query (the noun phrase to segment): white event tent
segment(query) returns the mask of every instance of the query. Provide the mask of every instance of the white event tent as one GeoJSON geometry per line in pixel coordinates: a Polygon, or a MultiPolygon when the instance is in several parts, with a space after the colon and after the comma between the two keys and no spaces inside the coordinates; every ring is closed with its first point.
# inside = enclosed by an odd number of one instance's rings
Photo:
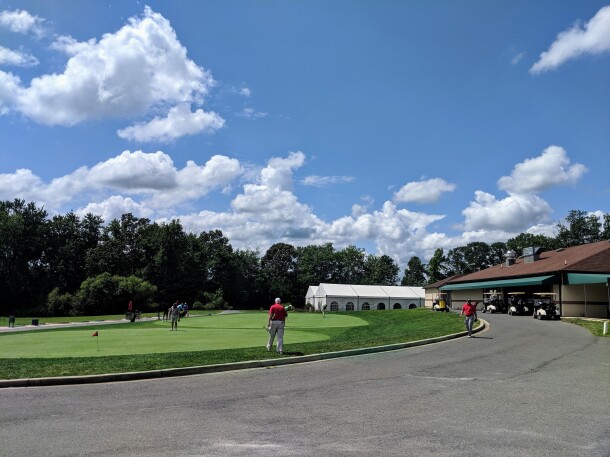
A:
{"type": "Polygon", "coordinates": [[[318,286],[309,286],[306,297],[306,304],[312,305],[316,311],[321,311],[325,306],[327,311],[350,311],[396,309],[409,309],[423,306],[425,301],[425,290],[421,287],[398,286],[358,285],[322,283],[318,286]]]}

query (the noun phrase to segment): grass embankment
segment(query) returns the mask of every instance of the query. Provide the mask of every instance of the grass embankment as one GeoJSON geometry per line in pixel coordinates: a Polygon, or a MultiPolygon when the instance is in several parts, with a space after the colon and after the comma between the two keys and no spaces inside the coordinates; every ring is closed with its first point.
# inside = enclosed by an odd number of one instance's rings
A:
{"type": "Polygon", "coordinates": [[[610,337],[610,333],[603,335],[603,321],[596,320],[578,319],[568,318],[570,319],[562,319],[566,322],[572,323],[583,327],[589,330],[594,336],[603,337],[610,337]]]}
{"type": "MultiPolygon", "coordinates": [[[[159,321],[21,332],[0,333],[0,379],[8,379],[84,375],[151,370],[215,364],[280,357],[274,352],[267,352],[264,347],[267,335],[262,327],[266,320],[266,313],[257,312],[229,315],[181,319],[178,332],[169,332],[169,324],[159,321]],[[90,356],[52,356],[56,354],[78,352],[82,354],[83,346],[90,356]],[[95,329],[100,332],[99,340],[101,351],[97,351],[96,338],[90,336],[95,329]],[[117,352],[117,346],[125,355],[105,355],[117,352]]],[[[287,324],[284,347],[284,356],[303,355],[412,341],[463,331],[463,320],[453,313],[435,313],[428,310],[411,310],[373,311],[345,313],[329,313],[324,319],[320,314],[306,313],[291,313],[287,324]]]]}

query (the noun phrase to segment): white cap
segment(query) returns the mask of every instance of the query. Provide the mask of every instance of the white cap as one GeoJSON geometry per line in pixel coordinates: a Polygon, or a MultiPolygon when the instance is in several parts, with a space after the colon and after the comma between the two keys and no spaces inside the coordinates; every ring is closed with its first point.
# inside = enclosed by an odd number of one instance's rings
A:
{"type": "Polygon", "coordinates": [[[275,303],[279,303],[277,304],[281,303],[281,299],[278,297],[279,298],[275,298],[275,303]]]}

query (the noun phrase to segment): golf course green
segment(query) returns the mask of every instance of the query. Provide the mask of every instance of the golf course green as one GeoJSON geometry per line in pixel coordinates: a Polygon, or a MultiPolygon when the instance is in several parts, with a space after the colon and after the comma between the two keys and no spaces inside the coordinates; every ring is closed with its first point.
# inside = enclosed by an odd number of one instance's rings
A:
{"type": "MultiPolygon", "coordinates": [[[[245,348],[264,347],[268,337],[265,327],[267,320],[267,312],[242,312],[225,314],[205,314],[181,319],[178,325],[178,331],[170,331],[170,322],[157,320],[153,321],[81,327],[69,327],[50,330],[37,330],[0,334],[0,353],[2,358],[53,358],[76,357],[100,357],[122,355],[245,348]],[[92,336],[96,331],[98,336],[92,336]]],[[[325,329],[348,328],[368,325],[366,321],[357,317],[344,314],[328,314],[323,318],[321,314],[307,313],[291,313],[286,325],[285,345],[318,341],[328,339],[329,335],[319,331],[325,329]]]]}
{"type": "Polygon", "coordinates": [[[34,330],[14,330],[0,332],[0,379],[9,379],[91,375],[107,373],[119,373],[221,364],[314,354],[422,340],[464,331],[463,320],[455,313],[436,313],[428,309],[419,308],[411,310],[396,310],[329,313],[324,317],[319,313],[291,312],[287,321],[284,342],[284,356],[265,349],[268,336],[266,329],[267,311],[249,311],[233,313],[205,313],[180,320],[177,331],[170,331],[170,322],[155,320],[116,323],[112,321],[122,316],[107,316],[113,323],[100,324],[101,317],[89,317],[93,321],[82,326],[67,326],[51,327],[71,320],[67,318],[40,319],[41,327],[34,330]]]}

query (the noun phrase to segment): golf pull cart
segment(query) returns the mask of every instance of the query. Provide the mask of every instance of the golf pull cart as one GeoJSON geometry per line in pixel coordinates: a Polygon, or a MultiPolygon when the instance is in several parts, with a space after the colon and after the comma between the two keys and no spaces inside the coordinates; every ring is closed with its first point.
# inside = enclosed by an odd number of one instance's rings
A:
{"type": "Polygon", "coordinates": [[[448,312],[451,310],[450,309],[447,302],[448,295],[445,293],[438,293],[433,301],[433,303],[432,307],[434,311],[448,312]]]}
{"type": "Polygon", "coordinates": [[[545,319],[560,319],[561,315],[559,308],[555,301],[556,293],[534,293],[534,302],[533,317],[540,320],[545,319]]]}
{"type": "Polygon", "coordinates": [[[494,291],[495,292],[487,292],[483,293],[483,313],[489,312],[490,314],[495,313],[502,313],[506,312],[506,307],[501,297],[501,295],[494,291]]]}
{"type": "Polygon", "coordinates": [[[525,292],[511,292],[508,301],[509,302],[508,309],[508,314],[512,316],[517,315],[524,315],[528,314],[532,311],[532,307],[528,302],[525,296],[525,292]]]}

